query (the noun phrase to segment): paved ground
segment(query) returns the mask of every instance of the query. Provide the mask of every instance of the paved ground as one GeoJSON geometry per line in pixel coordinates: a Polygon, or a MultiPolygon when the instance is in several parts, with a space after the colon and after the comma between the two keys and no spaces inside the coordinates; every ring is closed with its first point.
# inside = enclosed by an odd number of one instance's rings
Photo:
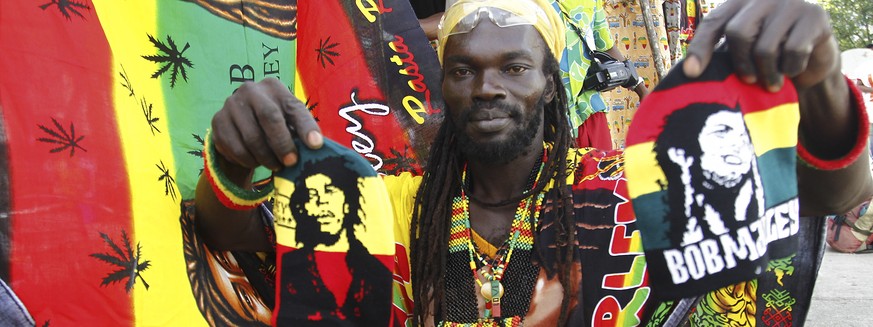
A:
{"type": "Polygon", "coordinates": [[[805,326],[816,327],[822,326],[861,327],[868,327],[873,326],[873,253],[847,254],[837,252],[827,248],[825,252],[822,265],[814,291],[810,309],[805,326]]]}

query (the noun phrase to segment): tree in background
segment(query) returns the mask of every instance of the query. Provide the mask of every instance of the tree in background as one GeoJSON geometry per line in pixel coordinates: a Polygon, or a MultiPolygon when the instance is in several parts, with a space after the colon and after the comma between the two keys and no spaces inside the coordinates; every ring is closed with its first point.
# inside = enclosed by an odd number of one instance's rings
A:
{"type": "Polygon", "coordinates": [[[841,49],[845,50],[847,49],[864,47],[868,44],[873,43],[873,1],[843,0],[819,0],[831,17],[833,28],[841,49]]]}

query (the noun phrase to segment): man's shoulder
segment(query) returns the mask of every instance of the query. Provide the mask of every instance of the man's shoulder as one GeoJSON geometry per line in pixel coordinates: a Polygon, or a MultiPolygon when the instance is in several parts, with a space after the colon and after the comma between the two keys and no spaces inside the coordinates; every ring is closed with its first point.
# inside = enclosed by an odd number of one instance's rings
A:
{"type": "Polygon", "coordinates": [[[418,188],[422,181],[422,176],[415,175],[409,172],[404,172],[397,175],[383,175],[382,180],[392,201],[394,201],[412,196],[416,193],[418,188]]]}

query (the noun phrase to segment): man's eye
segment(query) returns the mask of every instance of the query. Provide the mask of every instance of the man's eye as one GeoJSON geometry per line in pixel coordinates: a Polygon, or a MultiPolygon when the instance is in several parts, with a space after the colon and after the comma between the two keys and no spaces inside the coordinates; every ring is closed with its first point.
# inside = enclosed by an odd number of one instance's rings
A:
{"type": "Polygon", "coordinates": [[[522,66],[510,66],[507,70],[508,73],[515,74],[519,74],[524,72],[529,68],[522,66]]]}
{"type": "Polygon", "coordinates": [[[458,68],[453,71],[453,75],[461,77],[462,76],[467,76],[472,75],[472,71],[468,69],[462,68],[458,68]]]}

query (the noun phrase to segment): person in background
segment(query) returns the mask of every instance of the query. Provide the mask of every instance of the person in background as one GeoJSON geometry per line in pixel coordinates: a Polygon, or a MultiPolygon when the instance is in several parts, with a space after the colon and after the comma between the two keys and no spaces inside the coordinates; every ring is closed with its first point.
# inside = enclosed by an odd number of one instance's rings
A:
{"type": "Polygon", "coordinates": [[[418,19],[421,26],[429,40],[436,40],[437,36],[437,31],[440,20],[446,7],[446,0],[410,0],[410,3],[418,19]]]}
{"type": "MultiPolygon", "coordinates": [[[[560,65],[563,85],[569,101],[571,127],[576,128],[575,146],[579,148],[590,147],[601,149],[611,149],[613,145],[606,115],[607,106],[597,90],[584,90],[582,86],[592,60],[587,49],[603,51],[619,60],[628,61],[615,44],[610,32],[602,0],[558,0],[553,2],[552,6],[560,15],[565,26],[566,48],[560,65]]],[[[649,92],[641,77],[637,76],[630,89],[636,93],[641,102],[649,92]]],[[[635,70],[632,62],[628,67],[635,70]]]]}

